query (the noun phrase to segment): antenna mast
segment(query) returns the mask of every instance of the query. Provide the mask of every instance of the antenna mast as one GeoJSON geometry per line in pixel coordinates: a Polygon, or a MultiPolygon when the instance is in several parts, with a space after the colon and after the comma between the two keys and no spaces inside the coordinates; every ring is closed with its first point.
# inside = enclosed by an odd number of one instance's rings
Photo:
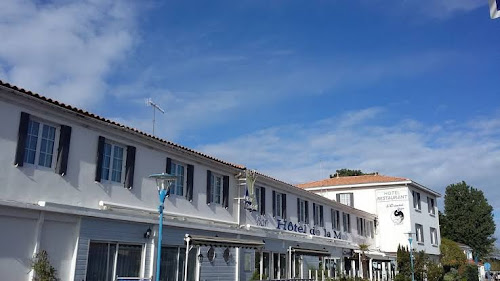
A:
{"type": "Polygon", "coordinates": [[[147,98],[149,99],[146,99],[146,106],[151,106],[153,109],[153,125],[152,134],[154,137],[155,133],[155,124],[156,120],[155,116],[156,110],[160,111],[163,115],[165,112],[160,106],[153,102],[151,98],[147,98]]]}

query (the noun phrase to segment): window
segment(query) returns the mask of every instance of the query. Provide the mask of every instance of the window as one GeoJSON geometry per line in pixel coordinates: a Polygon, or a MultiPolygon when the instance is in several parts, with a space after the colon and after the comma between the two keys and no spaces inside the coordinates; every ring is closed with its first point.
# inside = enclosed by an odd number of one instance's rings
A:
{"type": "Polygon", "coordinates": [[[346,205],[353,207],[353,193],[340,193],[336,195],[337,201],[338,202],[343,204],[346,205]]]}
{"type": "MultiPolygon", "coordinates": [[[[186,250],[185,248],[173,246],[162,246],[161,259],[160,280],[167,281],[184,281],[184,269],[186,250]]],[[[189,252],[188,263],[188,280],[195,280],[195,272],[197,257],[197,253],[196,248],[189,252]]]]}
{"type": "Polygon", "coordinates": [[[332,229],[335,230],[340,230],[340,212],[338,210],[332,209],[331,208],[332,225],[332,229]]]}
{"type": "Polygon", "coordinates": [[[358,235],[363,236],[368,236],[368,233],[366,227],[366,219],[358,217],[357,218],[357,227],[358,235]]]}
{"type": "Polygon", "coordinates": [[[56,127],[49,125],[30,119],[28,123],[28,128],[25,146],[24,158],[24,162],[27,163],[49,168],[52,167],[53,157],[56,135],[56,127]]]}
{"type": "Polygon", "coordinates": [[[416,192],[417,191],[412,191],[413,199],[413,205],[416,210],[421,210],[420,193],[416,192]]]}
{"type": "Polygon", "coordinates": [[[370,221],[369,224],[369,233],[370,231],[369,235],[370,234],[369,236],[372,238],[374,238],[374,221],[370,221]]]}
{"type": "Polygon", "coordinates": [[[139,277],[141,264],[142,250],[142,245],[132,245],[112,243],[91,242],[89,247],[86,280],[109,281],[115,280],[114,276],[129,277],[139,277]]]}
{"type": "Polygon", "coordinates": [[[256,210],[259,214],[264,215],[265,213],[265,206],[266,202],[265,189],[264,187],[255,187],[255,195],[256,205],[256,210]]]}
{"type": "Polygon", "coordinates": [[[305,206],[309,203],[307,201],[299,198],[297,200],[297,208],[298,222],[301,223],[308,223],[308,219],[307,217],[308,213],[306,209],[307,207],[305,206]]]}
{"type": "Polygon", "coordinates": [[[220,175],[212,173],[211,180],[212,199],[211,202],[218,204],[222,204],[223,181],[223,177],[220,175]]]}
{"type": "Polygon", "coordinates": [[[424,243],[424,237],[423,230],[423,226],[419,224],[415,224],[416,234],[416,241],[420,243],[424,243]]]}
{"type": "Polygon", "coordinates": [[[323,227],[324,225],[323,210],[323,206],[318,204],[313,203],[315,204],[313,204],[314,225],[316,226],[323,227]]]}
{"type": "Polygon", "coordinates": [[[431,240],[431,245],[436,245],[438,244],[437,239],[437,232],[436,228],[432,228],[431,226],[430,230],[431,240]]]}
{"type": "Polygon", "coordinates": [[[434,198],[428,197],[427,196],[428,210],[429,214],[434,215],[435,215],[435,203],[434,198]]]}
{"type": "Polygon", "coordinates": [[[186,179],[185,174],[186,169],[184,165],[177,162],[171,161],[170,166],[170,174],[173,175],[177,176],[177,177],[174,183],[172,183],[170,194],[182,196],[184,195],[184,189],[186,181],[184,180],[186,179]]]}
{"type": "Polygon", "coordinates": [[[272,191],[273,197],[273,216],[276,217],[282,218],[286,218],[286,196],[285,194],[274,191],[272,191]]]}
{"type": "Polygon", "coordinates": [[[343,226],[344,232],[349,233],[351,233],[351,229],[350,214],[346,213],[343,213],[343,226]]]}
{"type": "Polygon", "coordinates": [[[123,160],[124,148],[121,146],[114,143],[109,142],[105,142],[104,145],[103,156],[102,161],[102,165],[101,180],[109,180],[113,182],[122,182],[122,173],[124,161],[123,160]]]}

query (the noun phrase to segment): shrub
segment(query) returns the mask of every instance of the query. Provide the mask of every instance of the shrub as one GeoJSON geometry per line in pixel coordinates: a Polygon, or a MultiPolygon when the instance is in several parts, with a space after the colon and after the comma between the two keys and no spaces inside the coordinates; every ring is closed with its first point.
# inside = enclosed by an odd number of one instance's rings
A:
{"type": "Polygon", "coordinates": [[[56,281],[58,280],[55,268],[51,265],[49,261],[47,252],[44,249],[34,256],[31,263],[31,267],[35,274],[34,281],[56,281]]]}

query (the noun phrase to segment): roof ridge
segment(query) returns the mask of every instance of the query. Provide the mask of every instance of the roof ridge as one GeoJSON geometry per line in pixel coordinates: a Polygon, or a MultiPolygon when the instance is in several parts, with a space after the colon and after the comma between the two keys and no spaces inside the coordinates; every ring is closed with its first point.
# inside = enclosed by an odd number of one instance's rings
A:
{"type": "Polygon", "coordinates": [[[98,115],[86,110],[81,109],[76,107],[56,100],[17,86],[3,81],[0,78],[0,86],[8,88],[29,96],[33,97],[45,102],[51,103],[51,104],[74,112],[85,115],[91,118],[102,121],[107,123],[139,134],[147,138],[162,142],[165,144],[170,145],[175,147],[198,155],[235,168],[242,169],[247,168],[243,165],[236,164],[216,158],[207,154],[200,152],[194,150],[184,146],[165,139],[163,139],[137,129],[98,115]]]}

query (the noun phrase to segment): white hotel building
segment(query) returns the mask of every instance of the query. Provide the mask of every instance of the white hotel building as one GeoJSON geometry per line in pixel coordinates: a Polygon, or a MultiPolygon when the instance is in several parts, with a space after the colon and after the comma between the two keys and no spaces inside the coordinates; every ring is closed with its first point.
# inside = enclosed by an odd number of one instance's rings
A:
{"type": "Polygon", "coordinates": [[[258,173],[255,185],[256,203],[251,211],[245,208],[246,176],[249,172],[245,167],[229,163],[155,137],[84,111],[0,81],[0,117],[3,125],[0,131],[0,227],[0,275],[2,280],[32,280],[31,259],[35,253],[46,249],[52,265],[57,269],[60,280],[89,281],[113,281],[123,277],[154,279],[158,225],[158,196],[155,182],[147,176],[156,173],[167,172],[179,176],[165,203],[165,218],[163,232],[161,280],[250,280],[252,276],[263,279],[307,278],[310,270],[324,268],[328,277],[339,274],[361,275],[369,268],[366,277],[393,276],[394,268],[386,254],[373,247],[366,253],[372,262],[360,261],[359,244],[384,245],[379,239],[385,225],[385,217],[378,220],[373,211],[345,205],[258,173]],[[371,267],[378,262],[385,264],[382,269],[371,267]],[[364,228],[355,228],[358,221],[363,221],[364,228]]]}
{"type": "Polygon", "coordinates": [[[413,239],[412,247],[417,251],[423,251],[438,260],[440,253],[439,247],[440,243],[439,220],[437,206],[437,199],[442,195],[409,179],[376,174],[370,175],[343,177],[335,177],[313,182],[300,184],[299,187],[352,207],[366,211],[377,215],[377,226],[378,230],[375,241],[375,248],[392,256],[396,255],[398,245],[409,246],[409,233],[413,239]]]}

